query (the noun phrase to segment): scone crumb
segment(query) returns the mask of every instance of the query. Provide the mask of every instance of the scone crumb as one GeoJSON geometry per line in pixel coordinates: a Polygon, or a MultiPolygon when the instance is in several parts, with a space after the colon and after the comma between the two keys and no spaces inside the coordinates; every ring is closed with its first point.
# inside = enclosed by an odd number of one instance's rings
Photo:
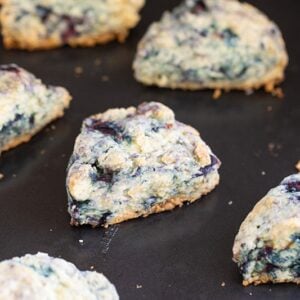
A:
{"type": "Polygon", "coordinates": [[[82,246],[84,242],[82,239],[81,240],[80,238],[79,242],[82,246]]]}
{"type": "Polygon", "coordinates": [[[89,269],[94,270],[94,266],[93,265],[89,267],[91,268],[89,269]]]}
{"type": "Polygon", "coordinates": [[[142,285],[137,284],[136,287],[137,289],[141,289],[142,287],[142,285]]]}
{"type": "Polygon", "coordinates": [[[246,97],[247,96],[249,96],[253,94],[254,92],[254,90],[252,89],[249,89],[245,90],[246,97]]]}
{"type": "Polygon", "coordinates": [[[269,105],[268,107],[267,105],[267,112],[272,112],[273,111],[273,107],[269,105]]]}
{"type": "Polygon", "coordinates": [[[278,99],[282,99],[284,98],[284,94],[281,88],[278,87],[276,88],[272,91],[272,95],[278,98],[278,99]]]}
{"type": "Polygon", "coordinates": [[[0,179],[1,181],[4,177],[4,174],[2,173],[0,173],[0,179]]]}
{"type": "Polygon", "coordinates": [[[77,66],[76,68],[75,66],[74,72],[76,77],[80,77],[78,76],[82,75],[83,71],[83,68],[79,66],[77,66]]]}
{"type": "Polygon", "coordinates": [[[225,285],[225,282],[222,282],[221,285],[223,287],[225,287],[226,283],[225,285]]]}
{"type": "Polygon", "coordinates": [[[228,204],[230,207],[233,203],[233,201],[229,201],[228,204]]]}
{"type": "Polygon", "coordinates": [[[220,98],[222,94],[222,90],[220,89],[215,89],[213,95],[213,99],[216,100],[220,98]]]}
{"type": "Polygon", "coordinates": [[[104,82],[108,82],[109,80],[109,76],[105,75],[101,76],[101,81],[104,82]]]}
{"type": "Polygon", "coordinates": [[[267,84],[266,83],[265,90],[268,94],[269,93],[275,97],[276,97],[280,99],[284,98],[284,94],[281,88],[275,86],[276,84],[275,82],[271,82],[267,84]]]}
{"type": "Polygon", "coordinates": [[[279,155],[279,151],[282,149],[282,145],[277,143],[270,142],[268,145],[268,150],[271,156],[276,157],[280,156],[279,155]]]}
{"type": "Polygon", "coordinates": [[[96,58],[94,62],[95,66],[97,66],[101,65],[102,62],[101,61],[98,57],[97,60],[96,58]]]}
{"type": "Polygon", "coordinates": [[[300,173],[300,160],[299,160],[295,167],[296,167],[296,168],[300,173]]]}

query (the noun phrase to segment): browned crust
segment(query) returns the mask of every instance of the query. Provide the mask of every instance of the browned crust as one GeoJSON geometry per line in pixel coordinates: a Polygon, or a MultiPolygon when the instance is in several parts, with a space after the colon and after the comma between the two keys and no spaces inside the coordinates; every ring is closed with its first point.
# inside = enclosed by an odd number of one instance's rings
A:
{"type": "MultiPolygon", "coordinates": [[[[207,177],[208,178],[208,182],[196,196],[192,197],[188,197],[183,195],[168,199],[163,203],[158,204],[152,207],[150,211],[139,211],[135,212],[129,211],[125,212],[120,216],[111,219],[105,224],[100,226],[107,227],[111,225],[120,223],[128,220],[137,218],[142,217],[147,217],[152,214],[157,213],[173,210],[176,206],[180,207],[186,202],[192,203],[213,190],[219,183],[220,177],[217,170],[207,177]]],[[[72,218],[70,224],[74,226],[80,226],[79,222],[72,218]]],[[[98,227],[99,225],[96,225],[92,227],[98,227]]]]}
{"type": "Polygon", "coordinates": [[[26,134],[19,136],[10,141],[1,149],[0,153],[6,151],[15,147],[19,145],[20,144],[28,142],[32,137],[35,134],[26,134]]]}
{"type": "Polygon", "coordinates": [[[294,278],[293,280],[287,279],[277,279],[275,280],[265,273],[264,273],[259,276],[257,276],[247,280],[243,280],[243,284],[244,286],[248,286],[252,284],[257,285],[269,283],[275,283],[273,284],[280,283],[293,283],[300,284],[300,279],[298,278],[294,278]]]}
{"type": "Polygon", "coordinates": [[[284,59],[279,65],[261,79],[254,78],[240,84],[234,84],[226,82],[214,83],[209,85],[204,85],[196,83],[190,83],[186,82],[180,83],[174,83],[162,84],[157,80],[152,80],[147,81],[139,77],[135,71],[135,77],[137,81],[141,82],[146,85],[156,85],[162,88],[180,89],[193,91],[198,90],[208,89],[212,89],[216,91],[214,95],[215,99],[220,98],[222,90],[226,91],[237,90],[246,91],[253,90],[257,90],[261,88],[265,88],[265,91],[279,97],[282,97],[282,93],[277,87],[280,83],[284,81],[284,71],[286,67],[288,62],[284,59]]]}
{"type": "Polygon", "coordinates": [[[54,120],[59,118],[63,116],[64,114],[64,109],[68,108],[72,98],[67,92],[63,101],[64,102],[64,106],[61,110],[57,110],[53,112],[53,115],[49,118],[49,122],[46,122],[48,123],[43,125],[35,128],[29,133],[24,134],[16,137],[12,139],[0,149],[0,154],[5,151],[9,150],[23,143],[29,142],[33,136],[54,120]]]}
{"type": "MultiPolygon", "coordinates": [[[[31,51],[40,50],[48,50],[63,46],[63,43],[59,40],[50,38],[45,40],[42,40],[38,43],[32,43],[28,40],[24,41],[20,41],[16,40],[10,36],[4,30],[3,37],[4,35],[3,42],[6,49],[19,49],[31,51]]],[[[98,36],[88,36],[70,39],[67,44],[72,47],[93,47],[99,44],[104,44],[116,39],[121,43],[125,41],[128,35],[129,31],[122,31],[124,32],[112,33],[108,33],[102,34],[98,36]]]]}

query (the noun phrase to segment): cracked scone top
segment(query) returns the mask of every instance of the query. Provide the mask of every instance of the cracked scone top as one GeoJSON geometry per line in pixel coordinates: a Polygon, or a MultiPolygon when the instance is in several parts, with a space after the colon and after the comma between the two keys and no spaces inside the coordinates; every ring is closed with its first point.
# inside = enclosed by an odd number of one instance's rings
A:
{"type": "Polygon", "coordinates": [[[152,24],[139,44],[135,60],[133,65],[136,79],[147,85],[156,85],[163,87],[189,89],[201,89],[205,88],[220,89],[240,89],[245,90],[263,87],[270,91],[284,78],[284,71],[288,61],[285,45],[278,27],[263,14],[251,5],[234,0],[186,0],[171,12],[166,12],[160,21],[152,24]]]}
{"type": "Polygon", "coordinates": [[[43,299],[52,300],[64,299],[81,300],[118,300],[119,297],[115,288],[107,279],[104,275],[96,272],[86,271],[79,271],[74,264],[68,262],[62,259],[49,257],[46,253],[38,253],[35,255],[28,254],[22,257],[16,257],[12,259],[0,262],[0,299],[19,300],[39,300],[43,299]]]}
{"type": "Polygon", "coordinates": [[[233,258],[239,267],[244,279],[243,285],[256,284],[260,284],[270,282],[276,283],[287,282],[292,282],[300,284],[300,174],[295,174],[288,177],[283,180],[280,185],[274,188],[260,201],[257,204],[242,224],[236,237],[233,249],[233,258]]]}
{"type": "Polygon", "coordinates": [[[64,111],[69,105],[71,98],[67,90],[61,87],[46,86],[32,74],[21,68],[16,65],[0,65],[0,153],[16,146],[21,143],[29,141],[32,136],[53,120],[64,115],[64,111]]]}
{"type": "Polygon", "coordinates": [[[139,11],[144,4],[144,0],[48,0],[3,0],[3,6],[0,17],[5,48],[18,48],[31,50],[42,49],[48,49],[62,46],[67,44],[73,46],[92,46],[110,41],[116,39],[122,41],[127,37],[129,30],[137,24],[140,18],[139,11]]]}
{"type": "Polygon", "coordinates": [[[102,114],[92,116],[84,121],[81,132],[76,141],[74,151],[69,164],[67,179],[67,186],[69,198],[69,211],[74,225],[89,224],[93,226],[108,225],[166,210],[170,210],[186,201],[192,202],[211,191],[219,182],[218,170],[220,163],[208,147],[201,139],[198,132],[191,127],[176,121],[172,110],[160,103],[152,102],[140,104],[137,108],[132,107],[117,109],[111,109],[102,114]]]}

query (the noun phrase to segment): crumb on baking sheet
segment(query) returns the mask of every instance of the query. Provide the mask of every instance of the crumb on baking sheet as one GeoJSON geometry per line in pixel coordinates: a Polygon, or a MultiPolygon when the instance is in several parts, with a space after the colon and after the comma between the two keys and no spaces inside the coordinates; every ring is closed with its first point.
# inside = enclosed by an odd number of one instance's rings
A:
{"type": "Polygon", "coordinates": [[[276,157],[280,156],[279,155],[279,151],[282,149],[282,145],[277,143],[271,142],[268,145],[268,150],[271,156],[276,157]]]}
{"type": "Polygon", "coordinates": [[[297,166],[295,166],[298,171],[300,172],[300,160],[299,160],[296,165],[297,166]]]}
{"type": "Polygon", "coordinates": [[[56,127],[53,123],[51,126],[52,131],[53,130],[57,129],[56,128],[56,127]]]}
{"type": "Polygon", "coordinates": [[[233,203],[233,201],[229,201],[228,204],[230,207],[233,203]]]}
{"type": "Polygon", "coordinates": [[[262,150],[257,150],[259,151],[254,151],[254,156],[258,158],[261,157],[262,152],[260,151],[262,150]]]}
{"type": "Polygon", "coordinates": [[[216,100],[220,98],[222,94],[222,90],[220,89],[215,89],[213,93],[213,99],[216,100]]]}
{"type": "Polygon", "coordinates": [[[247,89],[245,92],[246,95],[249,96],[253,94],[254,93],[253,89],[247,89]]]}
{"type": "Polygon", "coordinates": [[[142,287],[142,285],[137,284],[136,287],[137,289],[141,289],[142,287]]]}
{"type": "Polygon", "coordinates": [[[223,287],[225,287],[226,283],[225,285],[225,282],[222,282],[221,285],[223,287]]]}
{"type": "Polygon", "coordinates": [[[101,81],[104,82],[108,82],[109,80],[109,76],[105,75],[102,75],[101,77],[101,81]]]}
{"type": "Polygon", "coordinates": [[[94,266],[92,266],[94,265],[90,266],[90,270],[94,270],[94,266]]]}
{"type": "Polygon", "coordinates": [[[101,65],[102,62],[101,61],[98,57],[97,60],[96,58],[94,62],[95,66],[97,66],[101,65]]]}
{"type": "Polygon", "coordinates": [[[82,239],[79,239],[79,242],[82,246],[84,242],[82,239]]]}
{"type": "Polygon", "coordinates": [[[263,170],[261,173],[262,176],[265,176],[266,174],[265,170],[264,172],[263,170]]]}
{"type": "Polygon", "coordinates": [[[0,179],[1,181],[4,177],[4,174],[2,173],[0,173],[0,179]]]}
{"type": "Polygon", "coordinates": [[[279,99],[283,99],[284,98],[284,94],[282,89],[278,87],[276,89],[275,87],[271,94],[279,99]]]}
{"type": "Polygon", "coordinates": [[[78,76],[82,75],[83,71],[83,68],[79,66],[78,66],[74,68],[74,73],[76,77],[80,77],[78,76]]]}
{"type": "Polygon", "coordinates": [[[282,89],[280,87],[276,87],[274,83],[272,82],[270,83],[265,86],[265,90],[266,92],[271,94],[273,96],[279,98],[277,99],[281,99],[284,98],[284,94],[282,89]]]}

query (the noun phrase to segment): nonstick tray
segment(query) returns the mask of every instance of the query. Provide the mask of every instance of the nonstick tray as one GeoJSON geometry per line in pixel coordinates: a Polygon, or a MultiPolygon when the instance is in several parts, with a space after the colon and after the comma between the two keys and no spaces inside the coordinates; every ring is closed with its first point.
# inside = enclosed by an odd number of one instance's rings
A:
{"type": "Polygon", "coordinates": [[[300,298],[299,287],[289,284],[242,287],[242,279],[235,264],[231,261],[233,241],[241,222],[257,201],[286,176],[295,172],[294,164],[300,159],[299,133],[300,129],[300,40],[298,35],[300,31],[300,1],[290,0],[263,0],[251,1],[279,24],[287,43],[290,61],[285,82],[282,86],[286,97],[282,101],[260,90],[248,96],[240,92],[225,93],[220,100],[212,100],[212,91],[187,92],[145,87],[134,80],[131,67],[137,43],[151,22],[160,18],[162,12],[179,4],[178,0],[148,1],[142,12],[142,21],[133,31],[125,44],[114,43],[90,49],[76,49],[66,48],[45,52],[4,51],[0,46],[0,63],[16,63],[26,68],[50,84],[63,85],[70,90],[74,98],[71,107],[63,118],[49,126],[27,143],[3,154],[0,159],[0,171],[6,176],[0,183],[0,260],[40,251],[69,260],[83,270],[91,268],[104,273],[116,286],[122,299],[252,299],[293,299],[300,298]],[[170,212],[130,221],[106,229],[72,228],[69,224],[70,219],[67,210],[67,198],[65,188],[66,167],[83,118],[113,107],[125,107],[138,104],[144,101],[160,101],[174,109],[178,120],[189,124],[200,130],[202,136],[222,161],[220,186],[198,202],[170,212]]]}

